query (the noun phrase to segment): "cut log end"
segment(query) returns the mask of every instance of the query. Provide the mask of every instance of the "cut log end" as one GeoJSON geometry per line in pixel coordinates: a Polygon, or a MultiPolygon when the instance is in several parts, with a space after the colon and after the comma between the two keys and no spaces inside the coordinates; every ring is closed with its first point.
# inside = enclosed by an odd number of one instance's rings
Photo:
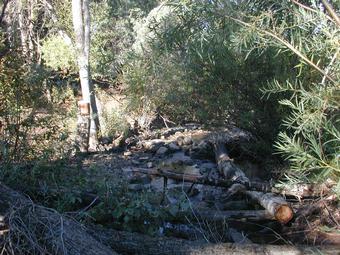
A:
{"type": "Polygon", "coordinates": [[[287,204],[282,204],[284,205],[281,205],[276,209],[275,216],[276,219],[283,224],[287,224],[293,217],[294,214],[291,207],[287,204]]]}

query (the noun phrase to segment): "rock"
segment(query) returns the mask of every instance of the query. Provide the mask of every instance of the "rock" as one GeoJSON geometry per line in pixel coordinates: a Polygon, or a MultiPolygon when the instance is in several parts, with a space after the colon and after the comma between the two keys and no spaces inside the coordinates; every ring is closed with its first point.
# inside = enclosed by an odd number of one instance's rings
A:
{"type": "MultiPolygon", "coordinates": [[[[155,178],[151,180],[150,184],[152,189],[159,192],[163,192],[164,188],[164,178],[155,178]]],[[[167,185],[169,186],[175,183],[175,180],[169,179],[167,181],[167,185]]]]}
{"type": "Polygon", "coordinates": [[[189,136],[179,136],[177,139],[177,144],[180,146],[191,145],[193,141],[191,137],[189,136]]]}
{"type": "Polygon", "coordinates": [[[200,165],[200,169],[205,170],[209,170],[218,168],[217,167],[217,165],[216,164],[211,162],[206,162],[208,163],[203,163],[200,165]]]}
{"type": "Polygon", "coordinates": [[[162,146],[157,150],[156,154],[161,155],[166,153],[167,151],[168,153],[168,148],[167,148],[163,146],[162,146]]]}
{"type": "Polygon", "coordinates": [[[151,151],[155,152],[161,147],[164,145],[164,141],[160,139],[152,139],[154,140],[146,141],[143,143],[143,148],[144,148],[151,151]]]}
{"type": "Polygon", "coordinates": [[[172,157],[172,160],[176,161],[180,161],[184,163],[185,164],[191,164],[192,162],[192,161],[191,157],[190,157],[184,154],[186,153],[183,152],[176,152],[178,153],[174,153],[172,157]]]}
{"type": "Polygon", "coordinates": [[[150,176],[144,175],[140,175],[138,176],[132,176],[132,178],[130,178],[129,183],[132,184],[142,184],[144,185],[149,184],[151,183],[151,179],[150,176]]]}
{"type": "Polygon", "coordinates": [[[192,159],[188,156],[186,156],[184,152],[178,152],[174,154],[173,155],[171,158],[169,158],[162,163],[163,166],[166,167],[175,168],[175,169],[180,166],[187,165],[189,165],[193,163],[192,159]]]}
{"type": "Polygon", "coordinates": [[[132,152],[131,151],[127,151],[122,154],[127,157],[132,155],[132,152]]]}
{"type": "Polygon", "coordinates": [[[193,142],[191,137],[187,136],[185,138],[184,136],[183,144],[186,145],[191,145],[192,143],[193,142]]]}
{"type": "Polygon", "coordinates": [[[199,159],[213,159],[215,158],[214,151],[211,145],[206,141],[201,141],[196,145],[192,146],[192,147],[190,150],[190,155],[192,158],[199,159]]]}
{"type": "Polygon", "coordinates": [[[177,142],[172,142],[168,144],[169,149],[172,151],[176,151],[180,150],[180,147],[175,143],[177,142]]]}
{"type": "Polygon", "coordinates": [[[129,190],[132,191],[140,191],[145,190],[150,188],[152,186],[149,184],[129,184],[128,187],[129,190]]]}
{"type": "Polygon", "coordinates": [[[152,180],[150,184],[152,185],[150,186],[154,189],[153,190],[160,192],[162,192],[164,189],[164,182],[163,178],[156,178],[152,180]]]}
{"type": "Polygon", "coordinates": [[[136,165],[140,165],[138,164],[142,163],[137,160],[132,160],[132,162],[131,160],[132,164],[136,165]]]}
{"type": "Polygon", "coordinates": [[[178,145],[180,146],[184,145],[183,144],[184,137],[183,136],[179,136],[179,138],[178,136],[176,140],[178,145]]]}
{"type": "Polygon", "coordinates": [[[108,137],[103,137],[100,139],[100,143],[104,145],[105,145],[109,144],[113,142],[113,139],[108,137]]]}

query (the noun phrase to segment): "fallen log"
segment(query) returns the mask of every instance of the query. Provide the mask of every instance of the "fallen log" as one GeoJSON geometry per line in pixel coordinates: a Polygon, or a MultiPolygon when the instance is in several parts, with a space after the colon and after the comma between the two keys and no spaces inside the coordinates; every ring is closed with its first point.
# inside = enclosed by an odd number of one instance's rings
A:
{"type": "Polygon", "coordinates": [[[229,156],[225,147],[224,143],[220,142],[214,144],[216,160],[220,172],[227,180],[231,180],[234,184],[230,187],[228,191],[228,195],[230,196],[238,192],[241,192],[246,194],[263,206],[275,219],[284,224],[288,223],[293,217],[293,211],[289,204],[285,200],[285,199],[272,193],[267,193],[252,191],[248,189],[250,181],[245,175],[243,171],[234,164],[232,160],[229,156]]]}
{"type": "Polygon", "coordinates": [[[274,255],[291,254],[289,255],[314,254],[319,253],[327,255],[340,254],[340,248],[335,246],[319,247],[313,247],[281,245],[268,245],[248,244],[244,245],[240,244],[224,243],[216,244],[199,241],[189,241],[180,239],[164,237],[153,238],[145,235],[120,231],[96,228],[89,233],[97,239],[118,252],[122,254],[161,255],[186,255],[193,254],[197,255],[222,254],[235,254],[274,255]]]}
{"type": "Polygon", "coordinates": [[[242,192],[246,194],[263,206],[275,219],[284,224],[288,223],[293,217],[294,213],[289,204],[283,198],[272,193],[266,193],[254,191],[251,190],[262,190],[271,191],[271,188],[267,184],[259,182],[251,182],[243,175],[237,170],[235,171],[231,169],[233,165],[227,164],[222,164],[231,170],[226,176],[233,176],[229,173],[233,171],[239,177],[232,177],[234,181],[228,180],[215,179],[213,180],[201,175],[187,174],[178,173],[171,171],[159,169],[133,168],[132,171],[140,172],[145,174],[159,176],[176,180],[189,182],[208,185],[225,187],[230,189],[228,191],[229,195],[232,195],[238,192],[242,192]]]}
{"type": "Polygon", "coordinates": [[[229,180],[235,183],[239,183],[245,185],[246,185],[250,182],[242,170],[234,165],[233,161],[229,156],[226,149],[224,144],[220,142],[214,144],[215,155],[217,166],[218,164],[218,169],[221,175],[227,180],[229,180]]]}
{"type": "MultiPolygon", "coordinates": [[[[188,182],[206,185],[214,186],[223,187],[227,188],[232,186],[235,182],[230,180],[209,178],[209,176],[200,175],[196,174],[188,174],[178,173],[169,169],[169,170],[154,168],[144,168],[136,167],[131,169],[131,171],[155,176],[163,177],[179,181],[188,182]]],[[[250,181],[244,185],[248,190],[263,191],[267,192],[272,190],[271,186],[267,183],[263,182],[254,182],[250,181]]]]}
{"type": "Polygon", "coordinates": [[[278,196],[272,193],[267,193],[252,191],[245,191],[244,193],[251,197],[254,200],[258,202],[265,208],[266,208],[267,212],[280,222],[284,224],[288,223],[293,217],[293,211],[290,206],[283,197],[278,196]]]}
{"type": "Polygon", "coordinates": [[[327,182],[325,183],[320,184],[302,183],[298,183],[289,185],[281,186],[283,185],[277,186],[272,188],[272,192],[275,193],[279,193],[288,196],[292,196],[300,198],[313,197],[319,197],[324,196],[330,193],[331,193],[332,188],[337,184],[333,182],[327,182]]]}
{"type": "MultiPolygon", "coordinates": [[[[292,196],[301,198],[310,197],[319,197],[323,194],[327,194],[332,186],[328,185],[323,189],[324,185],[308,184],[303,183],[294,185],[290,190],[286,187],[277,186],[273,187],[272,185],[267,182],[255,181],[250,180],[248,183],[244,183],[246,190],[250,190],[280,194],[287,196],[292,196]]],[[[135,167],[130,169],[133,172],[155,176],[163,177],[180,181],[195,183],[200,184],[227,188],[238,182],[224,179],[215,179],[208,176],[195,174],[185,174],[176,172],[171,169],[165,170],[166,169],[150,168],[145,168],[135,167]]]]}
{"type": "Polygon", "coordinates": [[[201,217],[203,219],[208,220],[219,221],[223,221],[229,219],[244,219],[256,221],[269,220],[274,220],[275,218],[272,214],[265,210],[251,210],[229,211],[218,211],[208,210],[204,209],[206,210],[199,210],[196,211],[196,215],[201,217]]]}
{"type": "Polygon", "coordinates": [[[0,237],[1,245],[8,254],[47,254],[90,255],[94,254],[105,255],[116,255],[117,253],[113,251],[108,247],[100,243],[85,231],[80,224],[71,219],[64,217],[54,210],[34,204],[31,200],[0,183],[0,203],[3,210],[0,211],[3,215],[3,219],[8,229],[7,233],[0,237]]]}

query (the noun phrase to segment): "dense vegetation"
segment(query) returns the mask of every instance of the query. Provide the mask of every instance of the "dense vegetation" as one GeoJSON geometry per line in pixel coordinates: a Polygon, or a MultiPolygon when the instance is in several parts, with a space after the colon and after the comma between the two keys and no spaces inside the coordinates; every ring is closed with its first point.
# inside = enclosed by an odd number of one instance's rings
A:
{"type": "MultiPolygon", "coordinates": [[[[90,1],[91,29],[90,70],[97,98],[101,103],[101,138],[113,139],[134,129],[134,122],[143,130],[151,128],[155,116],[161,116],[169,124],[200,123],[208,128],[233,125],[253,133],[257,142],[250,147],[254,153],[264,158],[279,157],[278,164],[286,164],[278,176],[284,184],[336,182],[332,192],[340,197],[340,40],[339,1],[331,1],[332,9],[325,8],[325,1],[308,0],[304,1],[270,1],[140,0],[90,1]],[[105,106],[112,91],[123,98],[117,107],[105,106]]],[[[113,214],[118,220],[115,227],[142,231],[151,233],[156,230],[138,221],[138,214],[147,214],[156,222],[172,212],[150,210],[151,194],[127,195],[127,188],[120,179],[113,180],[103,177],[95,183],[87,178],[75,161],[70,168],[66,162],[79,152],[73,146],[76,133],[77,102],[81,97],[78,75],[76,40],[72,23],[72,0],[52,0],[2,0],[1,5],[3,11],[0,17],[0,180],[29,194],[37,201],[61,211],[71,211],[82,203],[80,194],[69,187],[85,189],[95,184],[103,198],[109,192],[116,196],[109,198],[83,218],[100,221],[111,213],[109,208],[115,208],[113,214]],[[65,186],[68,192],[59,192],[65,186]]]]}

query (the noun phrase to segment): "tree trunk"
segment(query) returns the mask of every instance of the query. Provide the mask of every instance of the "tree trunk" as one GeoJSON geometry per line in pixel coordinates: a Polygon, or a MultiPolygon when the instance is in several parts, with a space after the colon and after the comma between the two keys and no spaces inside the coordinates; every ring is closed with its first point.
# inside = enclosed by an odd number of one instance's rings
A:
{"type": "MultiPolygon", "coordinates": [[[[0,183],[0,220],[3,219],[3,223],[8,229],[3,239],[5,242],[3,246],[6,249],[11,249],[14,254],[46,254],[91,255],[95,254],[104,255],[111,255],[118,254],[99,242],[86,232],[79,223],[65,217],[53,210],[33,204],[33,202],[22,195],[8,188],[0,183]]],[[[0,246],[2,240],[0,234],[0,246]]]]}
{"type": "Polygon", "coordinates": [[[27,56],[29,50],[28,49],[28,37],[27,33],[28,31],[26,23],[27,20],[25,16],[25,12],[22,0],[17,0],[16,4],[18,11],[18,21],[20,37],[22,54],[27,56]]]}
{"type": "Polygon", "coordinates": [[[321,248],[315,247],[297,247],[285,245],[280,246],[276,245],[269,245],[245,244],[247,245],[226,243],[216,244],[199,241],[188,241],[180,239],[163,237],[159,238],[152,238],[148,236],[139,234],[112,230],[102,230],[96,229],[90,233],[96,238],[108,246],[111,246],[114,250],[123,254],[160,255],[186,255],[193,254],[197,255],[222,254],[240,254],[259,255],[263,254],[270,255],[283,255],[288,254],[292,255],[311,254],[319,253],[326,254],[339,254],[340,250],[339,247],[333,247],[333,246],[321,248]]]}
{"type": "Polygon", "coordinates": [[[88,0],[72,0],[72,9],[73,23],[75,34],[76,46],[80,79],[83,101],[90,104],[91,117],[91,121],[89,139],[89,150],[96,150],[98,145],[98,140],[97,136],[99,131],[99,121],[94,90],[91,83],[90,70],[89,56],[90,46],[90,23],[89,4],[88,0]]]}
{"type": "Polygon", "coordinates": [[[91,114],[91,118],[89,147],[92,150],[97,150],[98,143],[98,132],[100,131],[100,127],[98,111],[96,99],[94,91],[94,89],[91,77],[90,64],[90,39],[91,41],[90,32],[90,19],[89,0],[83,0],[84,24],[84,49],[87,62],[88,69],[89,75],[89,84],[90,96],[91,114]]]}

